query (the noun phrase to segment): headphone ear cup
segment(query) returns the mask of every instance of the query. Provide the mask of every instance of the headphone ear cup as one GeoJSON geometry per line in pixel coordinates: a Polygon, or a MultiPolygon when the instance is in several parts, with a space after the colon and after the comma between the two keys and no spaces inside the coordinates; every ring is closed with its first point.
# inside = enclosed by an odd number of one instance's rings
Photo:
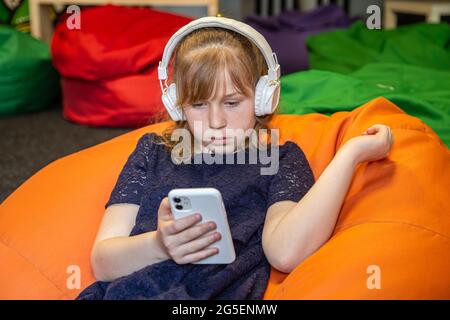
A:
{"type": "Polygon", "coordinates": [[[270,100],[270,104],[267,105],[269,111],[267,112],[270,114],[274,113],[274,112],[278,105],[280,96],[280,86],[279,81],[277,85],[275,85],[269,86],[269,93],[271,98],[270,100]]]}
{"type": "Polygon", "coordinates": [[[268,80],[268,76],[262,76],[258,81],[256,86],[255,93],[255,114],[256,116],[260,116],[264,115],[264,107],[262,106],[262,102],[264,93],[264,89],[267,85],[268,80]]]}
{"type": "Polygon", "coordinates": [[[173,83],[169,85],[169,86],[164,92],[162,96],[162,101],[164,105],[172,120],[176,121],[185,120],[184,114],[180,108],[176,106],[176,85],[173,83]]]}
{"type": "Polygon", "coordinates": [[[255,116],[261,116],[273,113],[278,104],[279,98],[279,85],[270,85],[267,74],[260,78],[256,86],[255,93],[255,116]]]}

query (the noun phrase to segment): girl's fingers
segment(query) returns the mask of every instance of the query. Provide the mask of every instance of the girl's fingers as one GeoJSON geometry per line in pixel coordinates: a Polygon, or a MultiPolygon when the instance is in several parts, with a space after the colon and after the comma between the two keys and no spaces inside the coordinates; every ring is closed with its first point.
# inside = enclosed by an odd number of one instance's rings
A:
{"type": "Polygon", "coordinates": [[[378,132],[385,126],[380,124],[376,124],[372,126],[368,129],[371,133],[373,133],[378,132]]]}
{"type": "Polygon", "coordinates": [[[383,126],[384,131],[385,129],[387,139],[389,140],[387,141],[390,141],[392,137],[391,134],[391,130],[389,126],[383,126]]]}
{"type": "Polygon", "coordinates": [[[175,220],[167,226],[166,231],[168,235],[171,235],[176,234],[185,230],[201,220],[201,215],[197,213],[198,214],[194,214],[175,220]]]}
{"type": "Polygon", "coordinates": [[[394,141],[394,137],[391,129],[389,130],[390,138],[390,144],[392,147],[392,145],[394,141]]]}
{"type": "Polygon", "coordinates": [[[203,235],[205,235],[210,231],[214,230],[216,228],[216,224],[214,222],[210,221],[208,222],[197,225],[194,226],[185,230],[177,235],[178,240],[177,241],[180,245],[191,241],[198,238],[203,235]]]}
{"type": "Polygon", "coordinates": [[[220,240],[221,236],[219,232],[215,232],[207,236],[199,238],[189,242],[182,245],[177,249],[177,253],[182,256],[186,256],[197,252],[202,250],[218,240],[220,240]]]}
{"type": "Polygon", "coordinates": [[[369,127],[363,134],[367,135],[368,134],[372,134],[376,132],[377,130],[378,129],[374,126],[376,125],[369,127]]]}
{"type": "Polygon", "coordinates": [[[209,248],[184,256],[182,260],[182,263],[193,263],[213,255],[217,254],[220,251],[218,250],[220,249],[212,247],[214,248],[209,248]]]}
{"type": "Polygon", "coordinates": [[[385,125],[374,125],[378,127],[377,128],[378,132],[380,132],[382,136],[385,135],[390,145],[392,145],[393,141],[393,139],[392,132],[390,127],[385,125]]]}
{"type": "Polygon", "coordinates": [[[384,129],[387,130],[387,133],[386,133],[390,139],[391,135],[390,129],[388,126],[380,124],[375,124],[367,129],[367,130],[363,132],[363,135],[371,134],[370,135],[380,132],[384,129]]]}

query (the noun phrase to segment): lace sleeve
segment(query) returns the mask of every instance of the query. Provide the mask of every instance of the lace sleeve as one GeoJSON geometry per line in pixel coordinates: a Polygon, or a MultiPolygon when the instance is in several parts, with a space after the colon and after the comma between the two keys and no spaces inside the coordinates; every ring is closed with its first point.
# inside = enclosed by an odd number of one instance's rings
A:
{"type": "Polygon", "coordinates": [[[269,185],[268,190],[267,209],[273,204],[280,201],[289,200],[297,202],[306,194],[315,182],[313,174],[309,164],[303,152],[295,143],[288,141],[280,148],[279,170],[272,178],[269,185]]]}
{"type": "Polygon", "coordinates": [[[128,203],[140,205],[142,195],[148,182],[149,174],[148,170],[149,166],[148,162],[151,161],[154,151],[154,143],[151,143],[151,134],[145,134],[140,138],[134,151],[130,155],[119,176],[115,186],[112,191],[108,202],[106,203],[105,208],[112,204],[123,203],[128,203]]]}

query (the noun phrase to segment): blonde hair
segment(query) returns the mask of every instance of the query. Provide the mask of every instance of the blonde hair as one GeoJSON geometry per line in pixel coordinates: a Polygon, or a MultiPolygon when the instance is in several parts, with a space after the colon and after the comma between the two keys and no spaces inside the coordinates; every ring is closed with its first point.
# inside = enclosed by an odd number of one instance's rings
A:
{"type": "MultiPolygon", "coordinates": [[[[253,97],[257,82],[261,76],[267,74],[267,64],[262,54],[253,42],[241,34],[227,29],[212,27],[208,27],[196,30],[185,37],[177,46],[171,60],[173,67],[173,81],[176,85],[177,95],[176,105],[181,106],[210,98],[219,84],[220,78],[223,74],[222,71],[227,71],[236,90],[247,97],[253,97]]],[[[171,137],[174,130],[183,128],[189,129],[187,121],[179,121],[167,128],[161,135],[163,143],[171,152],[178,142],[172,141],[171,137]]],[[[271,119],[272,115],[256,116],[256,124],[254,128],[258,136],[260,129],[268,129],[268,123],[271,119]]],[[[193,147],[193,139],[191,134],[191,144],[193,147]]],[[[245,145],[248,146],[248,140],[245,145]]]]}

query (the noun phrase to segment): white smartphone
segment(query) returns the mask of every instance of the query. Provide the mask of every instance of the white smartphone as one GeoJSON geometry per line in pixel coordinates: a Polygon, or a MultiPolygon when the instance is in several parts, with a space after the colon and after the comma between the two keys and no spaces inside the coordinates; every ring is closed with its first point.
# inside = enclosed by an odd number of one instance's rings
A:
{"type": "Polygon", "coordinates": [[[218,253],[198,261],[193,264],[228,264],[233,262],[236,258],[235,251],[228,222],[227,215],[221,194],[216,188],[184,188],[182,189],[174,189],[169,192],[168,197],[172,213],[176,220],[195,213],[201,213],[202,219],[196,224],[212,221],[216,223],[217,228],[211,232],[220,232],[221,239],[211,244],[209,247],[215,247],[219,249],[218,253]]]}

